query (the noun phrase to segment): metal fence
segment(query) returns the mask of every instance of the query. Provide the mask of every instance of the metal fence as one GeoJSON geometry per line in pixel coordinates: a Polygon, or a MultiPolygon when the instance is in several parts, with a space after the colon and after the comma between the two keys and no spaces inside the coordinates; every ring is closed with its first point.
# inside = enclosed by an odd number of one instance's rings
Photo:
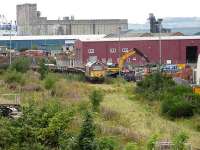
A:
{"type": "MultiPolygon", "coordinates": [[[[157,142],[155,148],[155,150],[173,150],[174,144],[171,142],[157,142]]],[[[191,145],[190,143],[185,143],[185,150],[194,150],[191,145]]]]}

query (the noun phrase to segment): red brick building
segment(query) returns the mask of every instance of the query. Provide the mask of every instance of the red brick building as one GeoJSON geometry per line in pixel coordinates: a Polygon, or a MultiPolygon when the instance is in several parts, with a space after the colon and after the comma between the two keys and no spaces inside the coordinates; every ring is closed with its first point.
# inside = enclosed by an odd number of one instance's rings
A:
{"type": "MultiPolygon", "coordinates": [[[[151,63],[159,63],[160,57],[160,46],[159,41],[160,43],[159,37],[135,37],[131,38],[121,38],[119,41],[119,38],[105,38],[94,40],[78,40],[75,42],[76,60],[77,64],[86,64],[88,60],[93,60],[97,59],[106,62],[110,62],[117,63],[119,56],[128,50],[135,48],[137,48],[143,52],[149,59],[151,63]]],[[[168,59],[173,63],[196,63],[198,55],[200,52],[200,36],[166,36],[161,38],[161,49],[162,63],[166,63],[168,59]]],[[[127,59],[129,61],[138,64],[142,64],[146,62],[138,56],[127,59]]]]}

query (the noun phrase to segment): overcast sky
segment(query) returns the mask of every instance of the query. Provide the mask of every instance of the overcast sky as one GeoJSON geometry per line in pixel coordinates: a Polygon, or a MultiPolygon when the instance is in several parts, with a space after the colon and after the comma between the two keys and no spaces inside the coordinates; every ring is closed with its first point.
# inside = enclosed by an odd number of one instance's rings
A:
{"type": "Polygon", "coordinates": [[[129,19],[129,23],[145,23],[149,13],[154,13],[156,17],[196,17],[200,16],[200,0],[1,0],[0,9],[0,14],[4,14],[8,20],[15,19],[16,17],[16,5],[26,3],[37,3],[38,9],[42,14],[42,16],[46,16],[50,19],[58,19],[58,17],[62,18],[63,16],[67,16],[74,15],[76,19],[112,19],[110,18],[118,19],[116,18],[125,19],[125,18],[129,19]]]}

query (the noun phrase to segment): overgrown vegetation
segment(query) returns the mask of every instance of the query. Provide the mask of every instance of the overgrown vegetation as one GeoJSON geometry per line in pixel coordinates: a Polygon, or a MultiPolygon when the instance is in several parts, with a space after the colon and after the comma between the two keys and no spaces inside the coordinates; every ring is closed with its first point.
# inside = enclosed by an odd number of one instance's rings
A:
{"type": "Polygon", "coordinates": [[[17,58],[13,61],[11,66],[10,67],[11,70],[16,70],[18,72],[24,73],[28,71],[31,63],[30,59],[26,57],[19,57],[21,58],[17,58]]]}
{"type": "MultiPolygon", "coordinates": [[[[149,145],[153,149],[157,140],[152,138],[146,138],[157,133],[164,139],[172,139],[174,143],[179,140],[173,139],[174,133],[184,130],[190,137],[190,141],[199,146],[199,138],[198,129],[199,127],[198,118],[189,118],[181,120],[179,123],[169,120],[153,111],[151,107],[157,104],[162,104],[166,101],[167,112],[162,114],[167,115],[177,106],[176,110],[182,109],[189,105],[195,115],[199,113],[199,96],[192,94],[190,88],[176,85],[168,78],[162,83],[166,85],[170,84],[166,90],[164,85],[155,85],[153,90],[148,87],[152,92],[156,89],[160,89],[160,92],[156,91],[159,99],[148,99],[147,93],[143,94],[138,91],[144,99],[141,103],[132,91],[134,84],[125,81],[119,78],[114,79],[108,84],[93,84],[85,82],[82,75],[76,75],[70,74],[66,75],[53,73],[45,73],[44,78],[40,78],[40,73],[32,71],[22,73],[13,68],[2,72],[0,75],[2,78],[0,89],[0,93],[16,92],[20,91],[22,110],[23,114],[21,118],[15,120],[4,118],[0,118],[0,149],[24,149],[45,150],[49,149],[72,150],[92,149],[97,150],[144,150],[149,145]],[[175,106],[168,109],[168,100],[172,100],[175,106]],[[20,90],[9,89],[14,84],[18,85],[20,90]],[[30,90],[30,86],[38,88],[32,88],[37,90],[30,90]],[[179,105],[183,102],[188,104],[179,105]],[[186,124],[183,124],[185,120],[186,124]]],[[[162,77],[158,77],[159,81],[163,80],[162,77]]],[[[187,140],[182,140],[182,144],[187,140]]],[[[175,118],[177,114],[175,110],[175,118]]]]}
{"type": "Polygon", "coordinates": [[[192,93],[192,88],[190,87],[175,84],[175,83],[172,79],[172,78],[164,76],[163,75],[159,73],[155,73],[145,78],[144,80],[137,83],[136,92],[137,92],[143,97],[148,100],[153,101],[161,101],[161,113],[172,118],[189,117],[193,116],[194,112],[198,112],[200,108],[200,96],[192,93]]]}
{"type": "Polygon", "coordinates": [[[0,141],[1,148],[6,149],[33,149],[36,147],[40,147],[48,149],[51,148],[57,148],[61,146],[59,142],[61,138],[65,138],[66,142],[70,138],[71,134],[69,130],[68,132],[65,128],[69,128],[69,124],[73,119],[74,114],[73,110],[69,108],[65,109],[60,106],[60,104],[54,101],[51,101],[42,106],[38,107],[35,103],[29,104],[23,107],[23,116],[17,120],[9,120],[5,118],[0,118],[1,130],[0,141]]]}
{"type": "Polygon", "coordinates": [[[93,90],[89,96],[92,106],[93,111],[99,111],[100,105],[101,101],[102,103],[103,98],[103,94],[101,90],[95,90],[97,89],[93,90]]]}
{"type": "Polygon", "coordinates": [[[38,70],[40,74],[40,79],[43,80],[45,78],[48,73],[48,66],[45,65],[45,59],[42,59],[39,63],[39,70],[38,70]]]}

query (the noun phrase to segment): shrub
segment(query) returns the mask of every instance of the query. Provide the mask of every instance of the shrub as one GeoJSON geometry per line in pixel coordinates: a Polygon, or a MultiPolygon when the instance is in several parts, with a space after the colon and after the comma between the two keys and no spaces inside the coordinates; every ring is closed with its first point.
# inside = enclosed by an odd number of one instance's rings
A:
{"type": "Polygon", "coordinates": [[[126,144],[125,149],[126,150],[138,150],[138,147],[136,143],[135,143],[130,142],[126,144]]]}
{"type": "Polygon", "coordinates": [[[181,85],[178,85],[174,86],[170,88],[167,89],[167,93],[171,93],[169,94],[174,95],[176,96],[178,95],[182,96],[183,94],[192,93],[192,88],[188,86],[181,85]]]}
{"type": "Polygon", "coordinates": [[[92,116],[90,112],[86,112],[85,114],[83,123],[81,129],[80,135],[78,137],[78,146],[80,150],[94,150],[96,146],[95,141],[95,127],[94,125],[92,116]]]}
{"type": "Polygon", "coordinates": [[[39,70],[38,70],[40,74],[40,79],[43,80],[46,76],[48,73],[48,66],[45,65],[45,61],[46,60],[42,59],[39,64],[39,70]]]}
{"type": "Polygon", "coordinates": [[[22,73],[18,72],[15,70],[11,71],[10,69],[9,72],[8,70],[5,77],[5,81],[10,84],[11,83],[18,83],[22,85],[25,83],[25,80],[22,73]]]}
{"type": "Polygon", "coordinates": [[[65,77],[65,79],[72,81],[85,81],[85,77],[84,74],[80,74],[68,73],[65,77]]]}
{"type": "Polygon", "coordinates": [[[174,86],[175,86],[175,84],[173,80],[171,78],[164,76],[158,72],[159,73],[155,73],[148,76],[143,80],[137,83],[136,92],[137,92],[145,97],[149,100],[154,100],[156,97],[157,101],[161,97],[163,92],[174,86]]]}
{"type": "Polygon", "coordinates": [[[100,138],[98,142],[98,146],[99,150],[114,150],[118,149],[119,145],[118,146],[118,141],[115,139],[111,137],[102,137],[104,138],[100,138]]]}
{"type": "Polygon", "coordinates": [[[158,136],[156,135],[154,135],[151,137],[150,138],[147,142],[147,150],[154,150],[156,145],[157,139],[158,141],[158,136]]]}
{"type": "Polygon", "coordinates": [[[99,107],[102,100],[103,100],[103,96],[104,96],[101,90],[95,90],[97,89],[93,90],[91,94],[90,93],[89,98],[92,104],[92,107],[93,111],[99,111],[99,107]]]}
{"type": "Polygon", "coordinates": [[[53,89],[54,86],[56,81],[55,77],[54,77],[50,75],[49,75],[45,78],[44,85],[45,83],[45,88],[48,90],[53,89]]]}
{"type": "Polygon", "coordinates": [[[173,145],[173,150],[186,150],[185,144],[187,141],[189,137],[184,133],[183,132],[178,134],[174,137],[173,141],[174,147],[173,145]]]}
{"type": "Polygon", "coordinates": [[[185,93],[183,97],[188,101],[186,102],[190,103],[192,105],[194,112],[198,113],[199,115],[200,113],[200,95],[191,93],[187,93],[186,95],[185,93]]]}
{"type": "Polygon", "coordinates": [[[193,109],[192,105],[181,97],[179,96],[175,96],[170,99],[166,100],[164,100],[161,104],[161,109],[162,113],[173,118],[186,117],[194,116],[193,115],[193,109]]]}
{"type": "Polygon", "coordinates": [[[17,58],[12,62],[11,69],[12,70],[17,70],[15,71],[23,73],[27,72],[29,68],[31,63],[29,58],[25,57],[19,57],[21,58],[17,58]]]}

